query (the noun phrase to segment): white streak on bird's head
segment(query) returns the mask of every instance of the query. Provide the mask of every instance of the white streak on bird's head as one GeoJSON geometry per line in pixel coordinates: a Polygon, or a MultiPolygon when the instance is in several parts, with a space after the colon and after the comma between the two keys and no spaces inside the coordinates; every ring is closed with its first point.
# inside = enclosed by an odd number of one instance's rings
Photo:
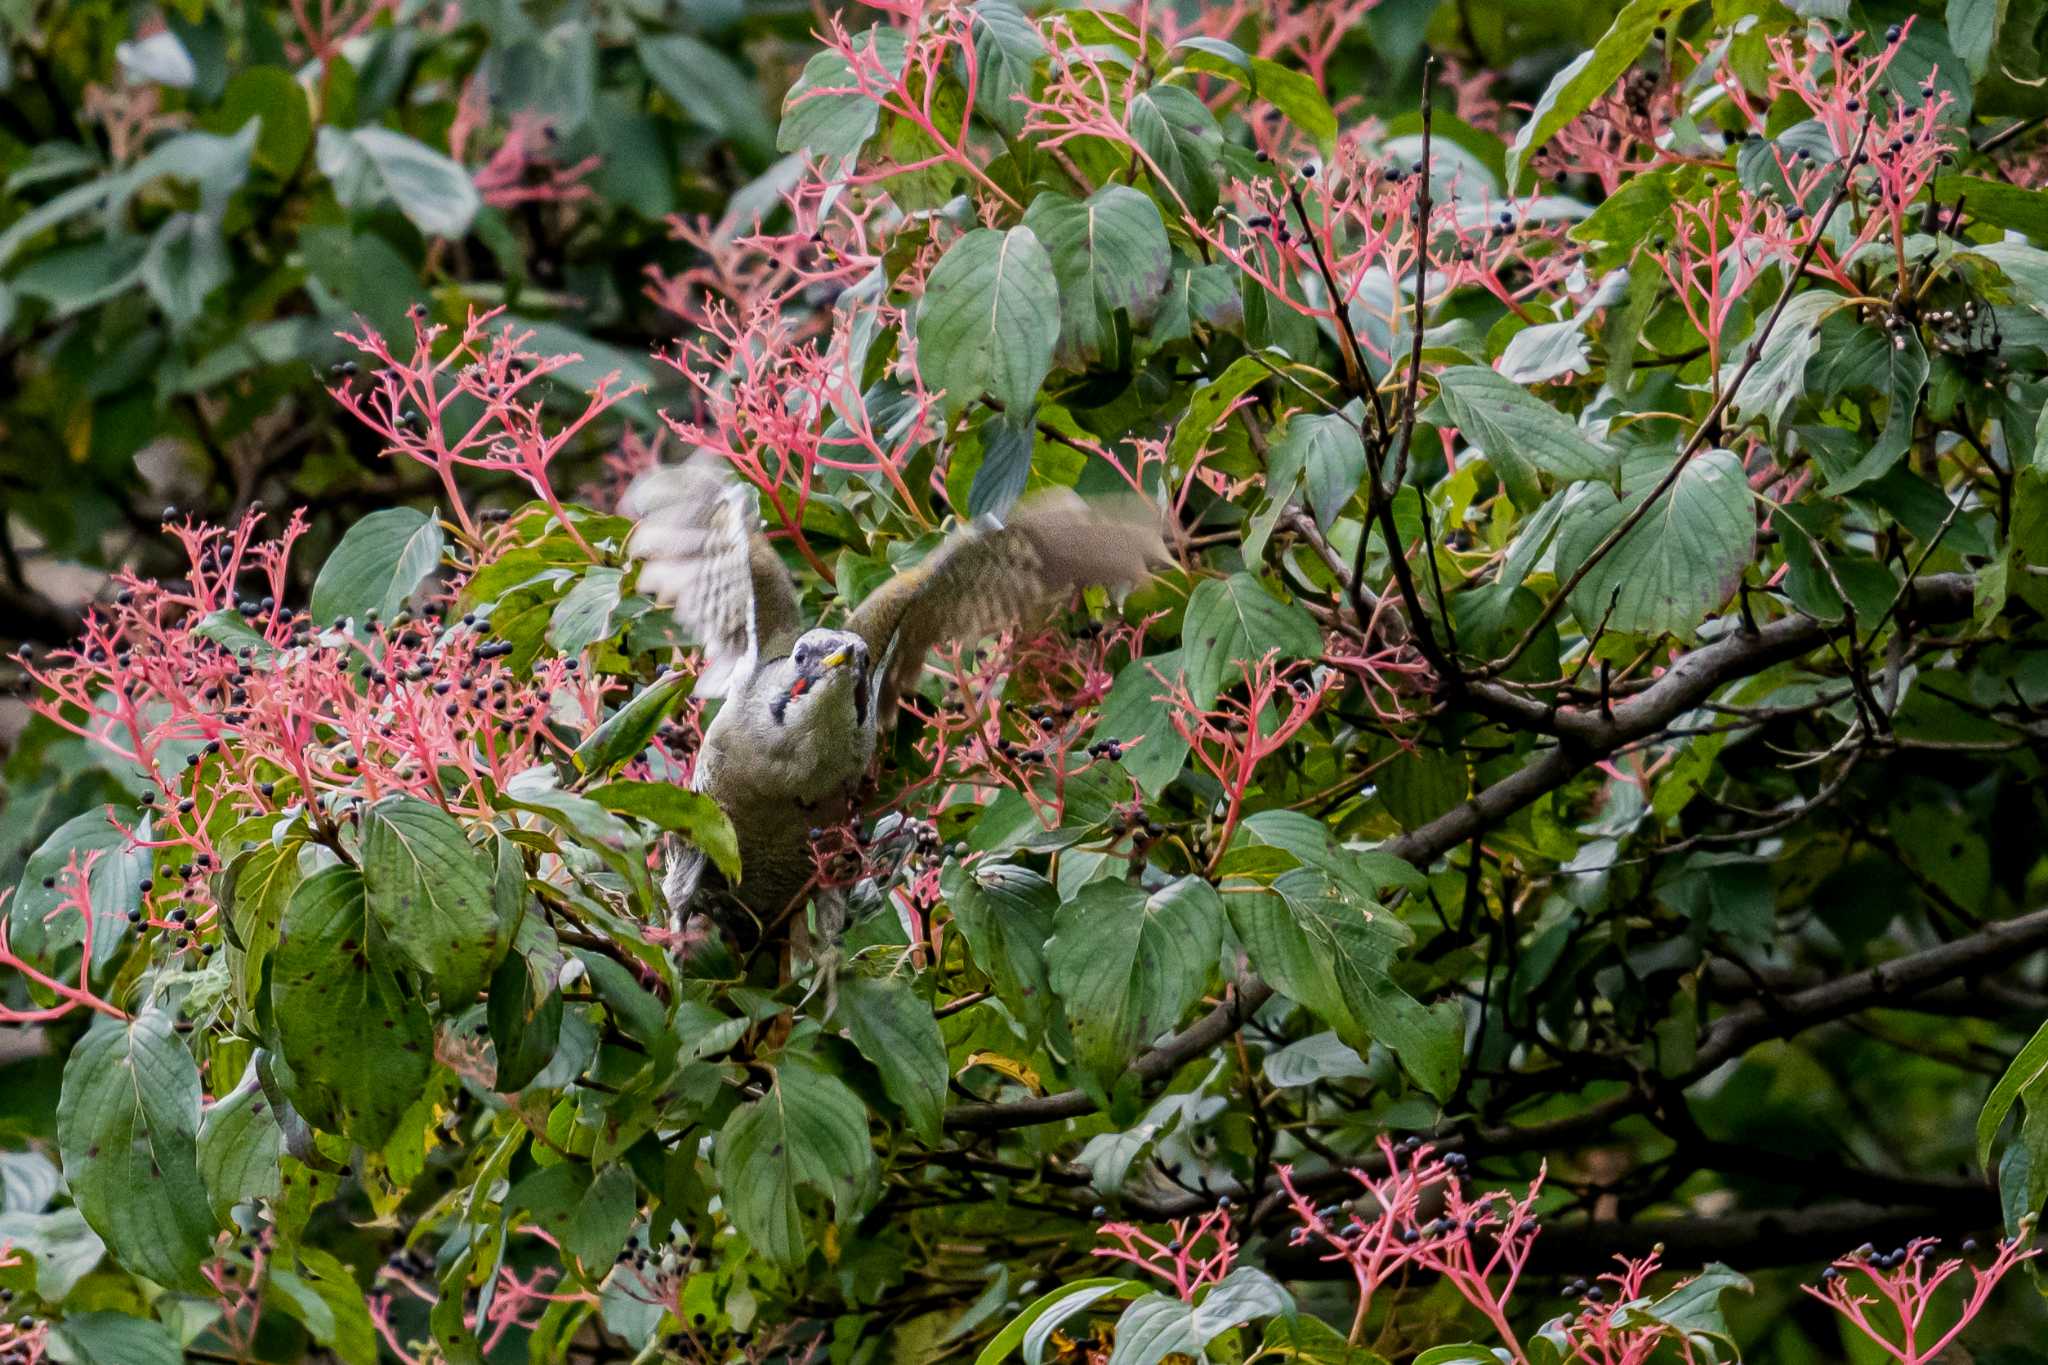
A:
{"type": "Polygon", "coordinates": [[[777,725],[787,725],[820,708],[851,703],[857,723],[865,725],[868,719],[870,662],[866,643],[858,634],[817,627],[799,637],[784,668],[777,672],[778,685],[768,704],[777,725]]]}

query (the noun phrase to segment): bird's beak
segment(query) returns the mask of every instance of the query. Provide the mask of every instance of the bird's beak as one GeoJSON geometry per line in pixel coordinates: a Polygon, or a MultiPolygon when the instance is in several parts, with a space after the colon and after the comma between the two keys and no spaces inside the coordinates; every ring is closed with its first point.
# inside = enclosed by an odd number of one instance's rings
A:
{"type": "Polygon", "coordinates": [[[838,667],[844,664],[848,658],[848,652],[842,649],[822,659],[820,663],[821,669],[829,669],[838,667]]]}

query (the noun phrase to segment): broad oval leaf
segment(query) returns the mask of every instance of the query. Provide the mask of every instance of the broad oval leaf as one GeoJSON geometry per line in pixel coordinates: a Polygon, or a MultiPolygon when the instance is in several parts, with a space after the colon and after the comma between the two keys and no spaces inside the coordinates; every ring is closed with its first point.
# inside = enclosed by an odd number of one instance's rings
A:
{"type": "MultiPolygon", "coordinates": [[[[1660,500],[1581,580],[1571,595],[1571,609],[1588,632],[1598,628],[1603,619],[1610,630],[1632,634],[1689,633],[1730,596],[1754,553],[1756,528],[1752,497],[1740,462],[1731,452],[1715,449],[1693,458],[1660,500]]],[[[1581,509],[1560,533],[1557,556],[1560,576],[1574,572],[1648,495],[1647,488],[1617,500],[1597,495],[1592,506],[1581,509]]]]}
{"type": "Polygon", "coordinates": [[[1022,221],[1035,233],[1050,258],[1062,300],[1057,359],[1074,369],[1114,354],[1114,315],[1121,310],[1135,324],[1144,324],[1159,307],[1168,279],[1172,251],[1157,206],[1148,196],[1128,186],[1110,184],[1081,202],[1052,191],[1034,198],[1022,221]]]}
{"type": "Polygon", "coordinates": [[[364,816],[362,864],[370,911],[387,938],[433,981],[437,994],[449,1001],[467,1001],[490,976],[503,947],[492,891],[493,873],[452,816],[438,807],[411,797],[393,797],[367,809],[364,816]]]}
{"type": "Polygon", "coordinates": [[[1096,882],[1084,887],[1056,915],[1054,936],[1047,946],[1049,981],[1067,1016],[1078,1064],[1103,1092],[1111,1090],[1125,1067],[1157,1036],[1173,1028],[1199,994],[1215,965],[1221,941],[1222,903],[1214,888],[1197,877],[1185,877],[1148,896],[1142,889],[1120,882],[1096,882]]]}
{"type": "Polygon", "coordinates": [[[890,978],[849,977],[840,983],[838,1005],[858,1049],[879,1070],[885,1092],[902,1108],[910,1128],[929,1144],[938,1144],[950,1075],[946,1046],[930,1006],[901,980],[890,978]]]}
{"type": "Polygon", "coordinates": [[[154,1007],[127,1023],[102,1019],[75,1048],[65,1066],[57,1114],[58,1149],[74,1204],[120,1266],[169,1288],[203,1294],[211,1292],[198,1267],[210,1254],[216,1225],[196,1154],[202,1091],[198,1068],[174,1033],[171,1011],[154,1007]]]}
{"type": "Polygon", "coordinates": [[[799,1187],[809,1187],[829,1198],[838,1222],[847,1223],[867,1206],[877,1174],[876,1159],[869,1137],[867,1108],[844,1083],[802,1059],[790,1057],[779,1066],[765,1095],[735,1110],[716,1138],[714,1162],[722,1198],[735,1225],[759,1253],[784,1266],[800,1264],[816,1242],[807,1235],[798,1196],[799,1187]]]}
{"type": "Polygon", "coordinates": [[[1034,401],[1051,365],[1061,326],[1059,283],[1045,248],[1028,226],[1001,231],[978,227],[953,244],[931,273],[918,313],[916,328],[918,370],[928,388],[945,391],[947,413],[957,413],[985,393],[1008,408],[1027,409],[1034,401]]]}
{"type": "Polygon", "coordinates": [[[653,735],[671,711],[688,694],[693,682],[689,675],[671,669],[603,721],[576,749],[572,760],[579,772],[602,776],[642,753],[653,735]]]}
{"type": "Polygon", "coordinates": [[[371,912],[363,873],[333,865],[303,882],[290,897],[273,961],[271,995],[280,1052],[290,1071],[289,1091],[293,1105],[309,1123],[374,1148],[387,1141],[425,1085],[434,1065],[432,1025],[421,997],[398,980],[371,912]]]}
{"type": "Polygon", "coordinates": [[[1277,599],[1255,577],[1241,572],[1222,579],[1205,579],[1190,596],[1183,629],[1185,680],[1196,706],[1210,707],[1225,687],[1242,673],[1247,664],[1275,651],[1283,659],[1316,659],[1322,654],[1322,638],[1313,618],[1299,605],[1277,599]]]}
{"type": "Polygon", "coordinates": [[[1492,369],[1482,366],[1456,366],[1442,372],[1435,416],[1441,425],[1458,427],[1467,442],[1484,453],[1518,505],[1531,510],[1543,501],[1536,474],[1539,470],[1565,482],[1588,480],[1613,481],[1617,468],[1613,455],[1591,440],[1574,421],[1492,369]]]}
{"type": "Polygon", "coordinates": [[[411,508],[389,508],[368,514],[350,527],[322,567],[312,590],[310,609],[314,622],[322,624],[349,619],[363,621],[372,611],[388,621],[439,562],[445,540],[439,523],[431,514],[411,508]]]}

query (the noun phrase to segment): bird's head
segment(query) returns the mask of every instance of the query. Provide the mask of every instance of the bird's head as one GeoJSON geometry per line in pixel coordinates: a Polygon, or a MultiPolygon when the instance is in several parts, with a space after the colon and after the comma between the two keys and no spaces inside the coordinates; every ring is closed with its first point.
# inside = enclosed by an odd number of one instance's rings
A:
{"type": "Polygon", "coordinates": [[[805,632],[795,644],[769,703],[776,724],[789,724],[818,709],[851,701],[857,721],[864,725],[868,720],[870,659],[867,644],[861,636],[849,632],[820,628],[805,632]]]}

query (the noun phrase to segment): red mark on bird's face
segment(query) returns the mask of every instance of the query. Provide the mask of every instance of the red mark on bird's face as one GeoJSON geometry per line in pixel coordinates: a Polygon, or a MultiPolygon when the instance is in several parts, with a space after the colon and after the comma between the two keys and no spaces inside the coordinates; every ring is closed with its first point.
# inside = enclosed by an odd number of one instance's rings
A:
{"type": "Polygon", "coordinates": [[[793,698],[799,696],[805,692],[809,685],[809,679],[802,677],[798,677],[791,687],[789,695],[793,698]]]}

